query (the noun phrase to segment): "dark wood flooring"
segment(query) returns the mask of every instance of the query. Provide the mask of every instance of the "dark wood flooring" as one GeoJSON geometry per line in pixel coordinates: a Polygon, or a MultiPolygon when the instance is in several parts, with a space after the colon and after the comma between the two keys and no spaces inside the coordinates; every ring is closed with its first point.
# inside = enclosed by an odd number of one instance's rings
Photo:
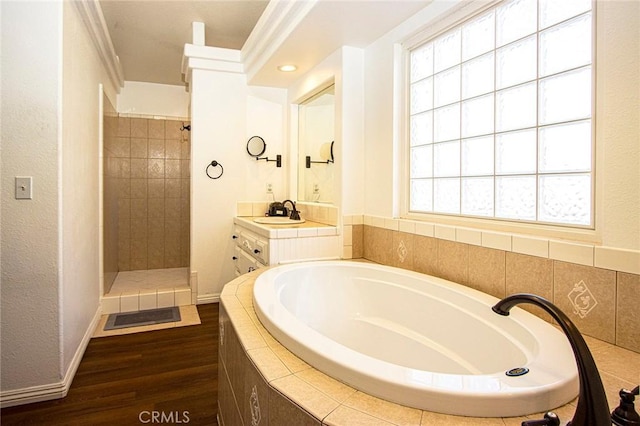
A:
{"type": "Polygon", "coordinates": [[[197,306],[203,324],[121,336],[97,338],[90,341],[67,396],[61,399],[1,409],[0,414],[1,425],[118,425],[163,424],[216,425],[218,376],[218,303],[197,306]]]}

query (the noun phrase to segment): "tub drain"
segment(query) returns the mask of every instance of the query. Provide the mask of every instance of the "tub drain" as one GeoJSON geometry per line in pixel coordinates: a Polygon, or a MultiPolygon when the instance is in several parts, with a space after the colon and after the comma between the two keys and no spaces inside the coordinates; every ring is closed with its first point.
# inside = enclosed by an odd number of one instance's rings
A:
{"type": "Polygon", "coordinates": [[[527,374],[529,371],[529,369],[525,367],[518,367],[509,370],[505,373],[507,376],[514,377],[521,376],[527,374]]]}

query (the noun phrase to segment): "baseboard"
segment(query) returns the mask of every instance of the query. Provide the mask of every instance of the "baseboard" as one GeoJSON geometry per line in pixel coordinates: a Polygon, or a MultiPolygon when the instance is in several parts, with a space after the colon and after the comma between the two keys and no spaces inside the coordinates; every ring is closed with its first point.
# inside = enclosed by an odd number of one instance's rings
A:
{"type": "Polygon", "coordinates": [[[62,381],[50,384],[34,386],[13,390],[0,392],[0,407],[3,408],[63,398],[66,396],[82,359],[82,358],[101,316],[101,310],[99,306],[77,349],[62,381]]]}
{"type": "Polygon", "coordinates": [[[220,292],[215,294],[206,295],[202,296],[198,295],[197,298],[197,304],[199,304],[219,303],[220,299],[220,292]]]}

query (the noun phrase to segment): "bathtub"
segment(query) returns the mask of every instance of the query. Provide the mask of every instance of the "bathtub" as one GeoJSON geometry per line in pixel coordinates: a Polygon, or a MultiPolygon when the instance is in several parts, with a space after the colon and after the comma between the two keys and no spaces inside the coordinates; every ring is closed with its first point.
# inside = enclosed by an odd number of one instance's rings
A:
{"type": "Polygon", "coordinates": [[[499,299],[452,282],[415,272],[370,263],[343,261],[323,261],[283,265],[265,271],[255,281],[253,297],[256,314],[266,329],[285,347],[312,366],[330,376],[368,394],[410,407],[448,414],[481,417],[508,417],[544,412],[569,402],[578,395],[578,377],[574,356],[566,338],[559,330],[541,319],[519,308],[513,308],[509,317],[498,316],[490,309],[499,299]]]}

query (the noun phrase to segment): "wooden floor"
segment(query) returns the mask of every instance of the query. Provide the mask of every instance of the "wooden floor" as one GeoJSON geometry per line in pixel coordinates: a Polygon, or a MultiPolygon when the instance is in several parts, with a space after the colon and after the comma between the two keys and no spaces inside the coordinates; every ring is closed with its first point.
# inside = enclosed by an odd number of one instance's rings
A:
{"type": "Polygon", "coordinates": [[[63,399],[6,408],[0,412],[1,425],[121,425],[160,424],[162,419],[164,424],[216,425],[218,376],[218,303],[197,306],[203,324],[121,336],[97,338],[90,341],[67,396],[63,399]]]}

